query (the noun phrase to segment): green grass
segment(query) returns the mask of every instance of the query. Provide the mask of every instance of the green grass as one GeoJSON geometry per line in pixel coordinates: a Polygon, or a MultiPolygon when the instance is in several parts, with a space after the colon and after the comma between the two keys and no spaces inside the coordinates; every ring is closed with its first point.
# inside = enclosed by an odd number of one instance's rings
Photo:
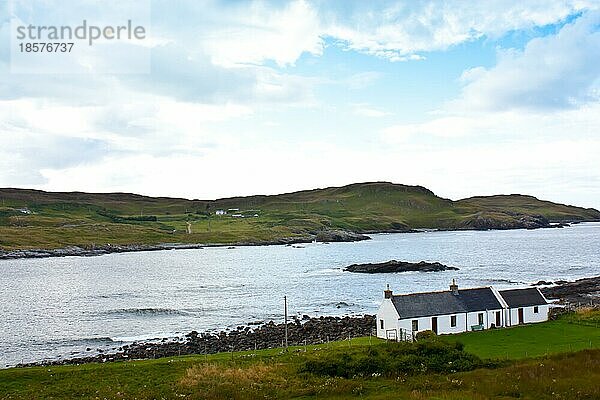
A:
{"type": "Polygon", "coordinates": [[[442,339],[450,342],[459,341],[465,345],[465,350],[482,358],[519,359],[589,349],[600,348],[600,325],[596,326],[582,323],[581,319],[573,320],[566,318],[558,319],[560,320],[517,327],[466,333],[459,335],[451,335],[441,336],[442,339]]]}
{"type": "Polygon", "coordinates": [[[293,347],[287,354],[279,349],[197,356],[187,356],[150,360],[71,366],[41,367],[0,370],[0,399],[71,399],[75,398],[96,399],[273,399],[277,398],[330,399],[366,398],[371,399],[441,399],[446,400],[469,399],[600,399],[600,349],[564,353],[560,338],[572,341],[573,349],[585,347],[585,342],[598,337],[599,328],[592,324],[600,318],[600,311],[568,316],[557,321],[496,331],[479,332],[441,338],[441,340],[457,339],[465,344],[465,351],[484,357],[505,357],[501,349],[506,349],[509,360],[502,361],[498,368],[481,368],[471,371],[445,374],[435,373],[403,373],[345,378],[302,371],[309,361],[352,360],[377,350],[379,355],[393,354],[393,345],[369,338],[361,338],[315,346],[293,347]],[[522,358],[524,348],[528,351],[528,358],[522,358]]]}
{"type": "Polygon", "coordinates": [[[523,216],[541,215],[553,221],[580,220],[600,220],[600,211],[569,206],[539,200],[533,197],[520,195],[477,197],[456,201],[440,198],[424,187],[377,182],[320,189],[270,196],[255,196],[221,199],[212,201],[171,198],[155,198],[123,193],[96,194],[90,193],[58,193],[19,189],[0,189],[0,249],[57,248],[73,245],[89,247],[110,244],[207,243],[262,242],[293,237],[307,237],[321,230],[342,229],[358,232],[401,230],[417,228],[466,229],[481,227],[482,222],[500,227],[518,227],[523,216]],[[248,215],[259,214],[256,218],[216,217],[215,210],[237,208],[243,213],[248,215]],[[139,221],[139,216],[156,217],[156,221],[139,221]],[[25,206],[33,212],[27,215],[17,210],[25,206]],[[191,223],[192,233],[186,233],[187,223],[191,223]]]}

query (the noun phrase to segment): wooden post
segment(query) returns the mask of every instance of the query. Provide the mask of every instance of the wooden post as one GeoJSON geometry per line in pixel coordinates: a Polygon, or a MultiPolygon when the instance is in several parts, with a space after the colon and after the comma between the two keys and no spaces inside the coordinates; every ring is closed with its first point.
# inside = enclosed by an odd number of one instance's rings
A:
{"type": "Polygon", "coordinates": [[[288,323],[287,304],[287,296],[284,296],[284,314],[285,334],[285,350],[287,353],[288,349],[288,323]]]}

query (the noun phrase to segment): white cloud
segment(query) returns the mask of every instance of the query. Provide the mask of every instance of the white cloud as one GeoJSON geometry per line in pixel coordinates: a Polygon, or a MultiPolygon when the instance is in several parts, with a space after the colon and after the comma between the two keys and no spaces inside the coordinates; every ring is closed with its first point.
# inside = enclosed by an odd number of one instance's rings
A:
{"type": "Polygon", "coordinates": [[[241,64],[261,64],[268,59],[274,61],[280,66],[293,65],[304,52],[321,56],[323,49],[323,41],[320,36],[320,23],[317,11],[312,5],[302,0],[292,2],[279,9],[271,3],[254,2],[250,3],[242,3],[242,7],[233,10],[234,14],[230,19],[231,25],[212,31],[208,40],[204,40],[202,46],[215,64],[225,66],[235,66],[241,64]]]}
{"type": "Polygon", "coordinates": [[[365,117],[375,118],[379,118],[391,115],[391,113],[377,109],[372,107],[367,104],[360,103],[353,105],[353,112],[357,115],[365,117]]]}
{"type": "Polygon", "coordinates": [[[461,99],[450,106],[455,109],[506,110],[523,108],[533,110],[556,109],[576,107],[589,101],[599,100],[598,91],[600,84],[600,29],[600,12],[588,12],[571,23],[566,25],[555,35],[532,39],[522,51],[511,49],[498,51],[498,64],[489,69],[478,67],[465,71],[460,79],[466,84],[463,90],[461,99]]]}
{"type": "Polygon", "coordinates": [[[333,13],[333,21],[326,28],[327,35],[339,41],[346,48],[385,58],[394,61],[421,60],[424,53],[439,50],[445,50],[452,46],[484,37],[497,38],[511,31],[520,30],[557,23],[572,15],[587,9],[598,9],[599,3],[592,1],[567,0],[550,2],[540,0],[523,2],[493,1],[466,2],[462,1],[437,1],[376,3],[377,10],[371,6],[375,3],[355,3],[355,7],[351,12],[340,15],[333,13]]]}

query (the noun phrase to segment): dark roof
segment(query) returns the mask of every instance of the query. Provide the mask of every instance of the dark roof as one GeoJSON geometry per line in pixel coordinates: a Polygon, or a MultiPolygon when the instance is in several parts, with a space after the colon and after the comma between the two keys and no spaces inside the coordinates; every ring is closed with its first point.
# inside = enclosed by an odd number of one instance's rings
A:
{"type": "Polygon", "coordinates": [[[517,289],[505,290],[499,291],[502,297],[510,308],[517,307],[523,307],[537,305],[543,305],[548,303],[541,294],[537,288],[525,288],[523,289],[517,289]]]}
{"type": "Polygon", "coordinates": [[[454,295],[451,291],[420,293],[393,296],[392,301],[401,319],[410,318],[462,313],[498,309],[502,309],[502,306],[494,294],[490,287],[485,288],[476,288],[459,290],[458,295],[454,295]]]}

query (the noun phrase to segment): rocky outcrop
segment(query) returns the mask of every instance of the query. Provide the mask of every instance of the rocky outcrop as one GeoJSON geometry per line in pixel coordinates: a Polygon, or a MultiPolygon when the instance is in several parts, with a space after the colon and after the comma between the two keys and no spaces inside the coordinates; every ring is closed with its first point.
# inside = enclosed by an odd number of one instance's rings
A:
{"type": "Polygon", "coordinates": [[[596,303],[600,303],[600,276],[580,279],[573,282],[565,282],[563,281],[555,282],[556,286],[545,287],[540,289],[546,298],[560,299],[564,302],[573,303],[587,303],[591,302],[596,303]]]}
{"type": "Polygon", "coordinates": [[[390,260],[390,261],[379,263],[353,264],[343,269],[346,271],[360,273],[391,273],[415,271],[426,272],[433,272],[449,270],[458,270],[458,268],[449,266],[436,262],[431,263],[429,262],[423,261],[416,263],[406,262],[402,261],[390,260]]]}
{"type": "Polygon", "coordinates": [[[315,236],[315,240],[318,242],[350,242],[366,240],[371,239],[368,236],[348,231],[342,230],[327,230],[325,231],[319,231],[315,236]]]}
{"type": "Polygon", "coordinates": [[[531,215],[511,213],[506,212],[502,213],[480,212],[472,217],[465,220],[460,227],[463,229],[486,230],[498,230],[521,229],[533,229],[553,227],[561,227],[564,225],[552,225],[543,215],[531,215]]]}
{"type": "MultiPolygon", "coordinates": [[[[182,338],[157,340],[149,342],[137,342],[123,346],[113,353],[105,353],[98,351],[100,354],[49,362],[23,364],[18,366],[77,364],[96,362],[157,358],[191,354],[209,354],[222,352],[243,351],[283,347],[285,335],[285,323],[276,324],[271,321],[257,327],[239,326],[233,331],[222,331],[218,333],[201,333],[194,331],[189,333],[182,338]]],[[[360,317],[329,317],[311,318],[304,316],[302,320],[297,318],[288,323],[288,342],[290,346],[301,345],[323,344],[333,341],[343,340],[352,337],[369,336],[375,327],[375,317],[371,315],[367,315],[360,317]]]]}

